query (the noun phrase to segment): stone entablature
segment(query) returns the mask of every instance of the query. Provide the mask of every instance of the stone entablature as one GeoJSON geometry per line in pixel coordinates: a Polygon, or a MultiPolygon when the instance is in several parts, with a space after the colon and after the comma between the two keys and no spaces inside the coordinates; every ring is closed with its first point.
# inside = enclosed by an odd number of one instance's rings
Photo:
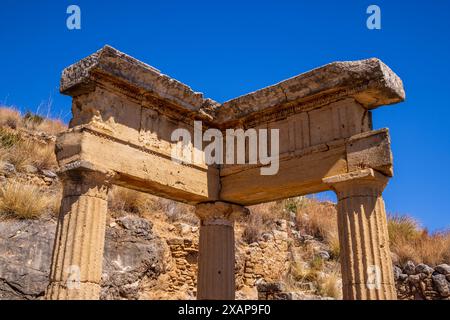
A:
{"type": "MultiPolygon", "coordinates": [[[[198,297],[206,299],[234,298],[234,224],[227,212],[244,212],[244,206],[333,189],[338,194],[349,193],[349,197],[339,198],[338,208],[340,217],[345,217],[339,226],[341,246],[345,246],[342,267],[344,278],[344,298],[353,299],[394,298],[392,273],[385,246],[388,233],[384,222],[385,210],[378,181],[386,181],[394,174],[388,129],[372,130],[371,110],[383,105],[401,102],[405,97],[402,82],[396,74],[378,59],[331,63],[268,87],[220,104],[163,74],[158,70],[106,45],[101,50],[65,69],[61,81],[61,92],[73,97],[71,128],[57,139],[56,152],[62,176],[105,176],[105,185],[115,184],[196,205],[197,213],[201,219],[199,253],[198,297]],[[228,129],[279,129],[279,169],[276,175],[261,175],[260,170],[265,164],[216,164],[177,162],[170,157],[177,142],[171,140],[171,132],[182,128],[195,137],[194,119],[202,121],[202,130],[217,129],[222,132],[228,129]],[[381,275],[374,274],[382,282],[374,287],[368,284],[374,278],[354,259],[361,259],[366,267],[381,271],[381,275]],[[363,197],[354,194],[362,184],[369,193],[363,197]],[[357,232],[348,227],[348,223],[361,224],[357,232]],[[367,233],[366,226],[374,229],[380,234],[367,233]],[[371,248],[371,254],[360,253],[367,248],[371,248]],[[364,244],[354,239],[363,237],[364,244]]],[[[95,264],[103,247],[104,228],[84,231],[71,222],[80,219],[101,224],[107,211],[102,197],[94,198],[82,194],[63,200],[55,254],[66,256],[65,250],[90,250],[83,241],[78,243],[77,237],[98,239],[91,263],[95,264]]],[[[98,276],[89,278],[89,293],[66,290],[64,282],[67,276],[62,268],[74,261],[56,259],[52,265],[58,276],[52,278],[48,298],[97,298],[98,276]]]]}

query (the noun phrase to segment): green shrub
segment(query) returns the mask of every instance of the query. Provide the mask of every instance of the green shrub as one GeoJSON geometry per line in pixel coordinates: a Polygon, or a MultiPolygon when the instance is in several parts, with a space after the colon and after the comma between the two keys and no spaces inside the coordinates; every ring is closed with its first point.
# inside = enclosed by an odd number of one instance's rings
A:
{"type": "Polygon", "coordinates": [[[34,125],[39,125],[44,121],[44,117],[41,116],[37,114],[27,111],[23,117],[23,118],[26,122],[31,124],[34,125]]]}
{"type": "Polygon", "coordinates": [[[12,147],[17,144],[20,140],[20,135],[18,134],[2,128],[0,128],[0,146],[4,148],[8,148],[12,147]]]}

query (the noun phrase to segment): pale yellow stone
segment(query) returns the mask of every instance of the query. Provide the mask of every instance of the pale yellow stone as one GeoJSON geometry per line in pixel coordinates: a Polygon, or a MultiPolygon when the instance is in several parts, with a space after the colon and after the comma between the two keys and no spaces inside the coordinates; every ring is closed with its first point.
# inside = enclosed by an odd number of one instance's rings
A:
{"type": "MultiPolygon", "coordinates": [[[[342,267],[344,282],[344,297],[348,299],[390,299],[395,297],[388,247],[384,205],[381,195],[387,177],[393,174],[389,134],[386,129],[372,131],[370,111],[380,106],[403,101],[405,95],[401,79],[378,59],[332,63],[221,104],[207,98],[178,81],[163,74],[158,70],[106,45],[101,50],[65,69],[61,81],[61,92],[73,97],[71,128],[57,138],[56,151],[64,188],[47,299],[99,299],[108,187],[113,184],[196,205],[196,211],[201,221],[197,296],[201,299],[233,299],[235,294],[234,263],[234,219],[245,212],[244,206],[333,189],[338,195],[340,241],[343,248],[342,267]],[[183,128],[193,134],[193,120],[203,120],[203,129],[279,129],[280,156],[279,171],[275,176],[260,175],[261,164],[249,165],[245,164],[209,165],[202,163],[178,163],[171,160],[171,151],[175,143],[170,137],[174,129],[183,128]],[[381,271],[381,287],[375,290],[367,289],[367,266],[374,266],[381,271]],[[74,289],[72,285],[74,267],[79,269],[79,285],[74,289]]],[[[176,261],[173,268],[190,280],[193,274],[186,271],[188,249],[192,244],[180,240],[169,244],[176,261]]],[[[254,271],[264,275],[263,263],[254,263],[254,271]]],[[[283,239],[277,239],[280,248],[288,247],[283,239]]],[[[180,282],[171,286],[181,286],[186,283],[180,282]]]]}

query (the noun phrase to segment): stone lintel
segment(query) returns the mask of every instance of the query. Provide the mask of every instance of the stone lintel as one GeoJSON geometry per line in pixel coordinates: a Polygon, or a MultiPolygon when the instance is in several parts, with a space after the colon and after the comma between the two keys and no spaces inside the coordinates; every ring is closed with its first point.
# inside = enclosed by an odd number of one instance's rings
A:
{"type": "Polygon", "coordinates": [[[194,204],[207,201],[214,201],[218,199],[219,185],[219,174],[218,169],[211,166],[205,168],[177,163],[169,158],[150,150],[103,135],[84,126],[77,126],[58,136],[56,143],[56,151],[58,162],[61,168],[61,172],[68,172],[93,171],[111,175],[111,183],[125,187],[186,203],[194,204]]]}
{"type": "Polygon", "coordinates": [[[66,95],[74,96],[94,90],[98,81],[106,81],[112,83],[117,90],[123,90],[131,92],[134,94],[149,95],[169,102],[187,111],[199,111],[200,115],[206,113],[202,110],[214,109],[218,105],[214,100],[204,98],[202,93],[196,92],[186,85],[178,81],[163,74],[155,68],[117,50],[107,45],[102,48],[102,49],[70,66],[63,70],[60,86],[60,92],[66,95]]]}
{"type": "Polygon", "coordinates": [[[210,99],[204,98],[203,94],[194,91],[186,85],[163,74],[158,70],[109,46],[105,46],[97,52],[66,68],[62,74],[60,90],[63,94],[74,96],[94,90],[99,83],[111,83],[110,89],[145,97],[149,96],[157,98],[171,106],[176,106],[177,112],[188,113],[192,116],[209,121],[212,126],[222,127],[235,126],[251,118],[257,118],[262,114],[283,112],[284,109],[295,107],[295,112],[300,112],[304,109],[314,109],[345,98],[352,98],[369,110],[379,106],[402,102],[405,97],[402,81],[391,69],[378,59],[374,58],[356,61],[334,62],[291,78],[276,84],[220,104],[210,99]]]}
{"type": "Polygon", "coordinates": [[[223,123],[252,116],[252,114],[264,113],[272,111],[279,112],[285,106],[289,107],[293,104],[300,105],[304,104],[306,109],[313,109],[344,98],[352,97],[365,108],[372,109],[382,105],[387,105],[403,101],[405,97],[402,81],[391,69],[378,59],[373,58],[369,59],[356,61],[334,62],[291,78],[276,84],[225,102],[217,111],[216,121],[223,123]]]}
{"type": "Polygon", "coordinates": [[[248,214],[248,209],[242,206],[231,203],[219,201],[214,202],[199,203],[195,207],[195,212],[197,216],[201,219],[203,226],[205,223],[209,225],[216,224],[232,224],[234,220],[241,216],[248,214]]]}
{"type": "Polygon", "coordinates": [[[297,154],[282,156],[279,162],[279,172],[273,176],[266,176],[260,175],[260,166],[238,165],[221,170],[220,185],[220,199],[226,201],[243,205],[251,205],[285,198],[330,190],[330,184],[326,182],[328,178],[339,177],[346,174],[353,174],[365,169],[370,169],[377,173],[380,172],[387,176],[392,176],[392,157],[390,151],[389,137],[387,129],[381,129],[353,136],[347,139],[342,139],[329,143],[319,145],[302,150],[297,154]]]}

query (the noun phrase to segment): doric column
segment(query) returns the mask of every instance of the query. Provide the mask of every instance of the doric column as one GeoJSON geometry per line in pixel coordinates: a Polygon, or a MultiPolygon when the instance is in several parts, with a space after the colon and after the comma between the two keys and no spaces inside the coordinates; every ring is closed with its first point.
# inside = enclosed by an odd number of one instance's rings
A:
{"type": "Polygon", "coordinates": [[[196,213],[200,220],[199,256],[198,261],[197,299],[212,300],[231,300],[235,298],[235,252],[234,229],[234,220],[240,214],[244,212],[245,208],[240,206],[223,202],[215,202],[213,203],[204,203],[196,205],[196,213]]]}
{"type": "Polygon", "coordinates": [[[105,173],[90,171],[75,170],[62,173],[63,193],[54,246],[49,286],[46,295],[46,299],[57,300],[69,300],[99,299],[102,268],[107,208],[108,178],[105,173]]]}
{"type": "Polygon", "coordinates": [[[396,299],[396,293],[394,284],[392,263],[390,253],[386,214],[382,193],[388,181],[387,177],[371,169],[364,170],[336,176],[323,179],[336,192],[338,199],[338,221],[343,287],[343,298],[350,300],[396,299]]]}

